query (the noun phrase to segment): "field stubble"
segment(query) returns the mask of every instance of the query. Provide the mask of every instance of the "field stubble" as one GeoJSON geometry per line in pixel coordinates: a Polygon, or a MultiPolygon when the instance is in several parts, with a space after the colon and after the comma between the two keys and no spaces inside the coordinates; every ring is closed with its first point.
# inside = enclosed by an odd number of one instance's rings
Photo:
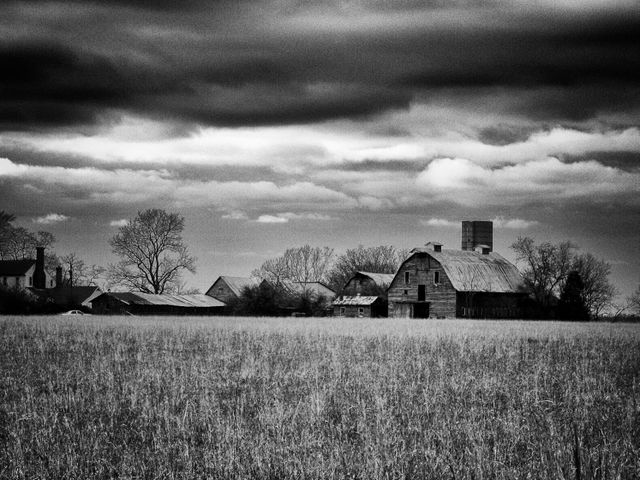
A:
{"type": "Polygon", "coordinates": [[[98,317],[78,319],[5,317],[0,320],[0,478],[364,478],[453,478],[457,479],[572,478],[624,479],[640,478],[640,326],[630,325],[523,322],[206,318],[118,318],[98,317]]]}

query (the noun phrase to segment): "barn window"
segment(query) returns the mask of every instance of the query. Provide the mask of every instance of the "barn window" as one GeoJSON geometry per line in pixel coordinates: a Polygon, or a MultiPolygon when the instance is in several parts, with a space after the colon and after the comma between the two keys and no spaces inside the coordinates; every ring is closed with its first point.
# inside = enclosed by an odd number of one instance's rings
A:
{"type": "Polygon", "coordinates": [[[344,316],[346,313],[346,307],[340,307],[340,316],[344,316]]]}
{"type": "Polygon", "coordinates": [[[7,283],[7,277],[3,277],[3,283],[6,287],[7,283]]]}
{"type": "Polygon", "coordinates": [[[364,315],[364,309],[363,307],[359,307],[358,310],[358,315],[364,315]]]}
{"type": "Polygon", "coordinates": [[[403,295],[408,295],[409,291],[406,289],[404,290],[403,291],[403,295]]]}
{"type": "Polygon", "coordinates": [[[225,291],[224,290],[223,287],[219,287],[218,289],[218,293],[221,294],[225,291]]]}
{"type": "Polygon", "coordinates": [[[439,284],[440,282],[440,280],[439,271],[435,271],[434,274],[434,284],[439,284]]]}
{"type": "Polygon", "coordinates": [[[406,271],[405,272],[404,274],[405,284],[410,284],[410,272],[406,271]]]}
{"type": "Polygon", "coordinates": [[[29,276],[31,277],[27,277],[29,278],[29,286],[32,286],[33,284],[33,277],[29,276]]]}

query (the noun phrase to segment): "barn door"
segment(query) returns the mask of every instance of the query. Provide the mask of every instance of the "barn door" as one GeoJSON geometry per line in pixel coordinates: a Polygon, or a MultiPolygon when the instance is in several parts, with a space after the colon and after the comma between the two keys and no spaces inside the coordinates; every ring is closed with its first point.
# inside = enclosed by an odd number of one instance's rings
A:
{"type": "Polygon", "coordinates": [[[413,318],[428,318],[429,316],[429,303],[417,303],[413,305],[413,318]]]}

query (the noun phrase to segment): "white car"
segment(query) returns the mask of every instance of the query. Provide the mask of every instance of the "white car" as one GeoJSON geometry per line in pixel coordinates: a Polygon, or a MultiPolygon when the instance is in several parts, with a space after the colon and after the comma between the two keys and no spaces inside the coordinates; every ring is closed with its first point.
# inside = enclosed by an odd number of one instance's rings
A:
{"type": "Polygon", "coordinates": [[[69,311],[59,314],[62,315],[90,315],[80,310],[69,310],[69,311]]]}

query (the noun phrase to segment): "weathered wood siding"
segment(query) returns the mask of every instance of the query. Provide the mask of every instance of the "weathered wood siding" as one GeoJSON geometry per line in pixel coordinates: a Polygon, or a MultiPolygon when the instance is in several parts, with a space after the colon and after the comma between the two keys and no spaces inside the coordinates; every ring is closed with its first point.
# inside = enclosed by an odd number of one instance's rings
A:
{"type": "Polygon", "coordinates": [[[372,317],[372,309],[370,305],[361,306],[351,305],[345,305],[341,306],[337,305],[333,307],[333,316],[340,317],[372,317]],[[359,309],[363,309],[363,313],[359,313],[359,309]]]}
{"type": "Polygon", "coordinates": [[[425,254],[416,254],[409,259],[401,266],[388,290],[389,312],[389,317],[414,317],[414,304],[418,303],[418,285],[425,285],[425,301],[429,303],[429,317],[456,317],[456,292],[441,265],[437,261],[425,254]],[[439,283],[434,285],[434,272],[439,272],[439,283]],[[409,284],[405,283],[405,272],[409,272],[409,284]]]}

